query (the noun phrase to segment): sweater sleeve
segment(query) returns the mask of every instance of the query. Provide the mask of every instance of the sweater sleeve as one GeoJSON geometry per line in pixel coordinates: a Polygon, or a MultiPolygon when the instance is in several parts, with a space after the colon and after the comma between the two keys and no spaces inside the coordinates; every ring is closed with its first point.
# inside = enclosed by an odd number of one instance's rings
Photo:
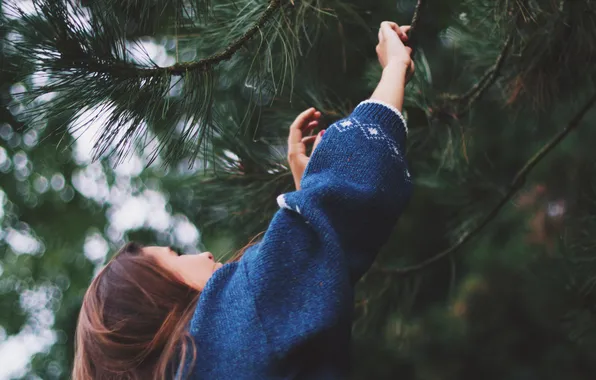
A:
{"type": "Polygon", "coordinates": [[[277,350],[288,351],[292,346],[333,325],[341,318],[349,318],[353,303],[353,286],[371,266],[379,250],[386,242],[411,193],[411,180],[403,152],[407,131],[405,123],[399,111],[387,105],[372,101],[367,101],[360,104],[350,116],[331,125],[311,158],[301,182],[301,190],[281,195],[277,199],[280,209],[274,217],[262,241],[257,248],[246,253],[241,262],[246,271],[261,321],[272,346],[277,350]]]}

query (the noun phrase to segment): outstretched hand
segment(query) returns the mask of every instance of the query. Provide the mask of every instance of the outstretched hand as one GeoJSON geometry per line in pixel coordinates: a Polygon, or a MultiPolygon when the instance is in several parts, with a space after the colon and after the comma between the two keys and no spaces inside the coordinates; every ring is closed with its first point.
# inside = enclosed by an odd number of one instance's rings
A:
{"type": "Polygon", "coordinates": [[[408,80],[413,74],[415,70],[415,66],[411,57],[412,49],[407,45],[409,39],[407,34],[411,28],[410,26],[400,26],[393,22],[386,21],[381,24],[378,35],[379,42],[376,49],[379,61],[383,69],[391,65],[403,66],[407,71],[408,80]]]}
{"type": "Polygon", "coordinates": [[[316,135],[311,135],[312,131],[318,127],[321,113],[314,108],[310,108],[300,114],[290,127],[288,142],[288,160],[295,184],[297,190],[300,190],[300,182],[306,167],[310,159],[306,154],[306,144],[313,143],[313,151],[320,142],[324,133],[324,129],[316,135]]]}
{"type": "Polygon", "coordinates": [[[379,42],[376,48],[377,55],[380,63],[383,68],[383,73],[378,85],[371,97],[372,100],[383,102],[392,106],[401,112],[403,107],[406,84],[414,72],[415,66],[411,56],[413,50],[408,46],[409,40],[407,33],[411,28],[408,26],[400,26],[393,22],[382,22],[378,36],[379,42]]]}

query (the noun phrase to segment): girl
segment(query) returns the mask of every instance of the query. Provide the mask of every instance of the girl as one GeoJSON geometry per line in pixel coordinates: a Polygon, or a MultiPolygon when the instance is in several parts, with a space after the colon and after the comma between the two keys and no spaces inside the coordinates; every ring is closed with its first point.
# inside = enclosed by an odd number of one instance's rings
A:
{"type": "Polygon", "coordinates": [[[383,69],[383,75],[371,99],[360,104],[349,117],[338,122],[317,136],[316,149],[309,161],[304,144],[313,140],[302,133],[317,126],[320,113],[313,109],[303,112],[289,128],[289,161],[298,189],[276,199],[280,207],[261,242],[247,249],[242,257],[225,265],[215,262],[211,253],[180,256],[167,247],[145,247],[132,243],[125,246],[94,279],[85,295],[77,327],[74,379],[271,379],[342,379],[348,376],[351,323],[355,284],[371,266],[377,253],[386,241],[411,192],[410,177],[403,154],[407,129],[400,112],[407,78],[413,71],[410,48],[406,47],[408,28],[384,21],[379,32],[378,56],[383,69]]]}

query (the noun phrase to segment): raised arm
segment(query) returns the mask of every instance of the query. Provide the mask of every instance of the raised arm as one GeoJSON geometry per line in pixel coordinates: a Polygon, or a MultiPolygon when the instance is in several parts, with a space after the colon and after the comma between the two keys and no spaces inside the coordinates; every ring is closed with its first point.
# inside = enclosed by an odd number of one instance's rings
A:
{"type": "Polygon", "coordinates": [[[384,68],[383,76],[372,98],[360,104],[351,115],[328,128],[310,160],[301,183],[301,190],[281,195],[278,199],[279,209],[259,246],[247,252],[240,262],[241,267],[246,273],[263,328],[275,353],[283,355],[341,321],[348,326],[353,303],[353,286],[370,267],[381,247],[387,240],[410,195],[411,182],[404,155],[406,125],[400,112],[409,64],[409,53],[392,24],[383,24],[379,55],[384,68]]]}
{"type": "Polygon", "coordinates": [[[380,63],[383,68],[383,72],[382,77],[376,89],[370,99],[382,102],[395,108],[400,112],[402,111],[405,87],[408,78],[414,71],[414,64],[411,58],[411,48],[404,45],[408,40],[407,33],[411,27],[405,26],[400,27],[396,24],[391,22],[383,22],[379,31],[379,43],[376,48],[380,63]]]}

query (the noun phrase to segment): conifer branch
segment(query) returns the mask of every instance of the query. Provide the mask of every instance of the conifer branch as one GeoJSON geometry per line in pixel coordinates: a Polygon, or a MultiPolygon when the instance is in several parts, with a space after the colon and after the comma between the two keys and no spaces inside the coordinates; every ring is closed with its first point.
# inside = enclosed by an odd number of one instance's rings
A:
{"type": "MultiPolygon", "coordinates": [[[[21,17],[11,23],[24,42],[6,41],[13,55],[21,58],[32,68],[44,73],[49,80],[20,94],[20,101],[30,105],[23,113],[23,117],[33,120],[58,116],[66,109],[82,110],[57,128],[68,126],[74,131],[82,133],[92,126],[101,113],[102,122],[93,146],[93,159],[110,156],[118,163],[128,155],[137,144],[140,149],[147,148],[148,130],[155,135],[150,138],[157,143],[151,157],[163,154],[166,163],[188,158],[190,163],[199,154],[203,141],[209,138],[214,124],[214,89],[218,79],[215,65],[231,58],[246,46],[249,41],[260,34],[272,41],[279,38],[287,38],[285,31],[277,26],[270,30],[269,25],[274,22],[286,3],[281,0],[262,0],[259,7],[251,10],[246,16],[253,20],[249,26],[240,25],[233,30],[233,40],[226,42],[227,47],[215,54],[203,59],[159,68],[147,54],[129,59],[131,52],[123,39],[124,31],[105,23],[101,8],[97,12],[99,16],[90,18],[87,26],[78,22],[81,9],[73,0],[48,1],[36,0],[37,12],[33,14],[23,13],[16,4],[12,12],[21,17]],[[38,97],[51,93],[62,94],[40,103],[33,103],[38,97]]],[[[285,40],[280,48],[288,66],[295,47],[285,40]]],[[[14,66],[15,75],[24,77],[31,73],[14,66]]],[[[214,40],[208,40],[205,45],[214,44],[214,40]]]]}
{"type": "Polygon", "coordinates": [[[414,59],[417,42],[416,38],[417,34],[413,32],[415,32],[417,28],[420,19],[421,11],[424,1],[422,0],[418,0],[415,9],[410,26],[411,28],[409,32],[410,41],[409,45],[412,49],[411,57],[414,59]]]}
{"type": "Polygon", "coordinates": [[[445,250],[425,260],[418,264],[401,268],[386,268],[376,267],[377,271],[385,273],[399,275],[403,276],[412,274],[424,269],[457,251],[462,246],[480,232],[498,215],[501,210],[514,196],[524,185],[528,175],[538,163],[574,130],[577,128],[586,114],[596,103],[596,94],[594,94],[571,120],[563,130],[557,134],[528,160],[515,176],[508,191],[497,204],[476,227],[460,237],[457,243],[445,250]]]}
{"type": "Polygon", "coordinates": [[[474,103],[495,83],[498,77],[511,48],[513,37],[513,32],[508,37],[494,65],[485,75],[483,79],[466,94],[463,101],[467,100],[465,106],[458,114],[458,118],[460,118],[466,114],[471,108],[474,103]]]}
{"type": "Polygon", "coordinates": [[[504,62],[512,43],[513,38],[513,34],[510,34],[507,39],[502,49],[495,62],[495,64],[488,69],[478,83],[465,93],[456,97],[455,100],[463,101],[473,99],[471,98],[477,97],[479,92],[483,92],[486,88],[492,84],[498,75],[500,70],[502,67],[504,62]]]}
{"type": "MultiPolygon", "coordinates": [[[[184,75],[190,71],[207,71],[212,67],[217,64],[230,59],[266,25],[273,17],[281,7],[281,0],[270,0],[267,8],[256,22],[244,34],[234,41],[223,50],[208,57],[197,61],[177,63],[173,65],[166,67],[144,68],[132,67],[128,65],[122,65],[119,69],[126,71],[133,71],[129,72],[140,78],[146,78],[166,73],[172,76],[180,76],[184,75]]],[[[113,73],[113,69],[109,71],[113,73]]],[[[110,65],[114,68],[115,65],[110,65]]]]}
{"type": "Polygon", "coordinates": [[[250,28],[240,37],[229,45],[226,49],[211,56],[194,62],[180,63],[164,68],[143,69],[140,75],[144,77],[151,76],[162,73],[165,69],[169,74],[176,76],[184,75],[186,72],[196,70],[207,70],[214,65],[224,61],[228,60],[258,33],[272,18],[281,7],[281,0],[270,0],[267,8],[254,25],[250,28]]]}
{"type": "Polygon", "coordinates": [[[460,118],[467,114],[475,102],[495,83],[499,76],[502,68],[511,48],[513,39],[513,33],[510,33],[501,51],[496,60],[494,65],[489,68],[477,83],[472,86],[469,90],[462,94],[458,95],[449,94],[444,96],[447,99],[458,103],[457,108],[462,107],[456,114],[456,118],[460,118]]]}
{"type": "Polygon", "coordinates": [[[410,24],[411,28],[410,32],[414,31],[416,28],[419,22],[421,11],[424,1],[422,0],[418,0],[415,9],[412,19],[411,23],[410,24]]]}

